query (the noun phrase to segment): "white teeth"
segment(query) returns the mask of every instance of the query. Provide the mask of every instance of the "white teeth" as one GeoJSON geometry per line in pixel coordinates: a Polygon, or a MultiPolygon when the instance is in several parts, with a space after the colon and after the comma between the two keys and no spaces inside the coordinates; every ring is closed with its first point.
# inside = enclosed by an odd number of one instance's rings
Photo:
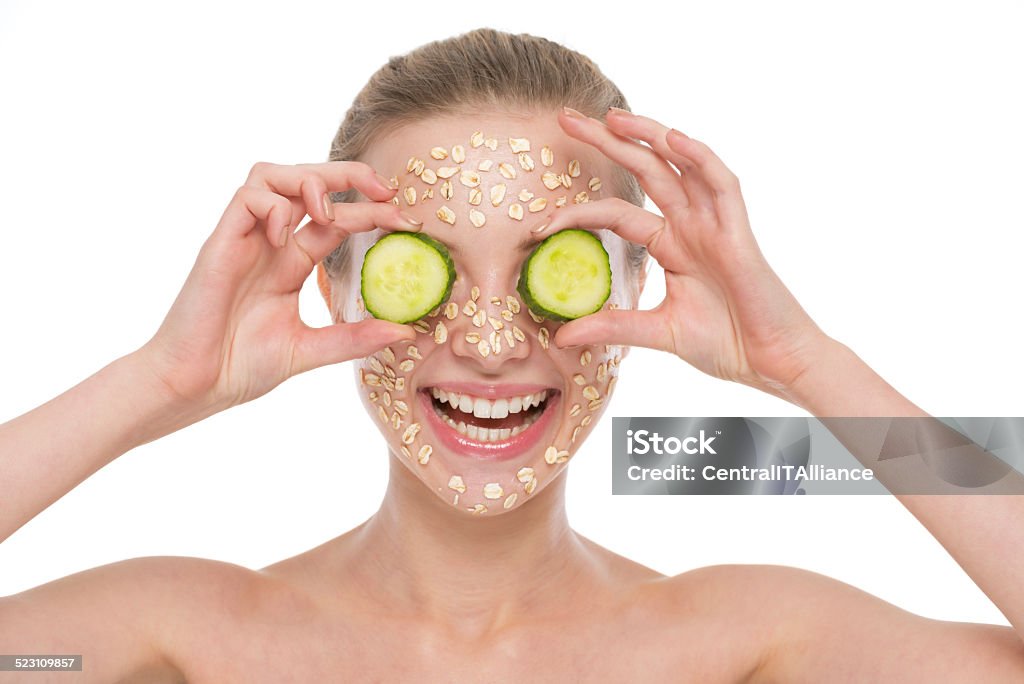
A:
{"type": "Polygon", "coordinates": [[[456,422],[449,416],[442,413],[436,406],[435,411],[442,421],[458,432],[471,438],[482,442],[499,441],[506,440],[519,434],[525,430],[537,420],[536,416],[527,416],[522,424],[513,428],[492,429],[482,428],[475,425],[468,425],[462,421],[456,422]]]}
{"type": "Polygon", "coordinates": [[[494,401],[491,410],[491,417],[498,419],[507,417],[509,413],[509,402],[505,399],[499,399],[494,401]]]}
{"type": "Polygon", "coordinates": [[[544,390],[537,393],[498,399],[492,401],[486,399],[444,390],[435,387],[430,389],[433,397],[443,403],[448,403],[454,408],[481,418],[503,418],[538,405],[547,398],[548,391],[544,390]]]}
{"type": "MultiPolygon", "coordinates": [[[[474,416],[481,418],[490,418],[492,405],[488,400],[482,399],[477,399],[471,403],[473,403],[473,407],[472,411],[474,416]]],[[[461,407],[461,401],[460,403],[460,409],[461,407]]]]}
{"type": "MultiPolygon", "coordinates": [[[[441,404],[448,404],[453,408],[482,419],[501,419],[513,414],[528,410],[532,407],[537,406],[548,397],[547,389],[537,393],[491,400],[439,389],[435,387],[430,389],[432,395],[441,404]]],[[[520,433],[531,425],[538,417],[530,414],[524,418],[523,424],[512,428],[487,428],[456,421],[442,411],[441,407],[435,405],[435,411],[446,424],[467,437],[483,442],[490,442],[506,440],[520,433]]]]}

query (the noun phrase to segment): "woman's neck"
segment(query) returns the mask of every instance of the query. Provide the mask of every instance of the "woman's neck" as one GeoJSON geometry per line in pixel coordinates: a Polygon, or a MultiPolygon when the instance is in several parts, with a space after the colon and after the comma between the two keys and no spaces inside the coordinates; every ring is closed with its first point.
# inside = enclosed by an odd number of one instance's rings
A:
{"type": "Polygon", "coordinates": [[[547,484],[532,500],[508,513],[497,515],[474,515],[458,510],[428,490],[392,455],[388,488],[378,512],[351,533],[351,571],[374,598],[392,603],[401,611],[446,624],[464,638],[482,637],[536,615],[543,606],[566,606],[573,595],[586,591],[601,570],[585,543],[569,527],[564,505],[565,476],[547,484]]]}

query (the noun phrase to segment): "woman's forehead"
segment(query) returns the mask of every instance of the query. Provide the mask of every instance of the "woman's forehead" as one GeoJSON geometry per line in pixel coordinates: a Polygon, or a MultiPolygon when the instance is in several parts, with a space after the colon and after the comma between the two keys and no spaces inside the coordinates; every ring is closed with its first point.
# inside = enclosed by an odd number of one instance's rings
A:
{"type": "Polygon", "coordinates": [[[425,232],[460,239],[502,240],[498,233],[527,233],[556,207],[593,201],[609,195],[611,164],[591,147],[564,134],[553,115],[544,118],[496,117],[475,119],[435,118],[406,125],[375,142],[363,159],[381,174],[397,181],[399,189],[393,201],[406,213],[423,222],[425,232]]]}
{"type": "Polygon", "coordinates": [[[450,153],[452,146],[463,145],[468,158],[477,161],[488,157],[505,161],[516,161],[521,148],[514,148],[508,141],[526,139],[531,148],[530,153],[539,163],[542,148],[547,145],[554,151],[592,162],[602,155],[590,146],[567,135],[560,126],[555,112],[530,114],[440,115],[405,123],[393,128],[385,135],[378,136],[368,147],[365,157],[395,166],[394,172],[403,171],[408,157],[428,155],[435,147],[446,148],[450,153]]]}

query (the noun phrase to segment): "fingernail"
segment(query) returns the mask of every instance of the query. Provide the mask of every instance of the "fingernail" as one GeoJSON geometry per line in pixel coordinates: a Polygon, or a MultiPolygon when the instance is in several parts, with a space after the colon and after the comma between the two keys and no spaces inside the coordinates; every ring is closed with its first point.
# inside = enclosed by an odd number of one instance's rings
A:
{"type": "Polygon", "coordinates": [[[550,224],[551,223],[544,223],[544,224],[532,230],[533,233],[538,233],[542,232],[547,229],[550,224]]]}
{"type": "Polygon", "coordinates": [[[617,107],[611,106],[613,107],[609,107],[609,112],[621,115],[631,115],[632,113],[626,110],[617,107]]]}
{"type": "Polygon", "coordinates": [[[335,218],[333,207],[333,203],[331,201],[328,193],[325,193],[322,198],[324,210],[329,219],[333,221],[335,218]]]}
{"type": "Polygon", "coordinates": [[[391,190],[395,190],[398,186],[397,182],[394,182],[390,179],[383,177],[379,172],[376,176],[381,185],[386,188],[391,190]]]}
{"type": "Polygon", "coordinates": [[[412,228],[418,228],[422,226],[422,221],[418,220],[410,215],[403,211],[400,211],[399,213],[402,220],[406,223],[412,228]]]}
{"type": "Polygon", "coordinates": [[[680,131],[676,129],[672,128],[669,133],[674,133],[678,136],[682,137],[684,139],[689,140],[689,136],[686,135],[680,131]]]}
{"type": "Polygon", "coordinates": [[[282,230],[281,235],[279,241],[279,246],[282,247],[286,246],[288,237],[290,232],[291,232],[290,228],[287,224],[282,230]]]}
{"type": "Polygon", "coordinates": [[[574,109],[563,106],[563,113],[570,117],[578,119],[583,119],[587,118],[581,113],[574,109]]]}

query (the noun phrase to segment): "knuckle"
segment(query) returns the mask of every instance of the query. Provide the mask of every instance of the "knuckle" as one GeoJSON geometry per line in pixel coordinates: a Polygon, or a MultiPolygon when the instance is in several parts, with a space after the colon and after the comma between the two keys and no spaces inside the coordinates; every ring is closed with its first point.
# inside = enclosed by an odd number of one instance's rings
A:
{"type": "Polygon", "coordinates": [[[299,194],[308,200],[319,202],[322,194],[327,191],[327,183],[322,175],[318,172],[307,166],[296,174],[298,179],[299,194]]]}
{"type": "Polygon", "coordinates": [[[617,209],[624,209],[628,205],[632,206],[628,201],[623,198],[616,196],[611,197],[603,198],[598,202],[604,202],[608,203],[612,205],[617,209]]]}
{"type": "Polygon", "coordinates": [[[670,239],[671,235],[668,229],[668,221],[663,217],[659,217],[655,228],[651,233],[645,244],[649,252],[657,254],[660,250],[659,246],[663,245],[666,240],[670,239]]]}
{"type": "Polygon", "coordinates": [[[281,213],[281,215],[290,220],[292,206],[289,200],[279,195],[275,194],[273,198],[273,207],[281,213]]]}
{"type": "Polygon", "coordinates": [[[717,220],[718,216],[716,208],[712,205],[701,202],[690,208],[692,214],[699,223],[706,224],[714,224],[717,220]]]}
{"type": "Polygon", "coordinates": [[[610,204],[613,211],[618,215],[626,215],[635,205],[621,197],[609,197],[598,201],[602,202],[606,202],[610,204]]]}
{"type": "Polygon", "coordinates": [[[298,193],[300,197],[304,196],[310,184],[309,182],[313,174],[305,171],[302,171],[294,175],[297,179],[298,193]]]}
{"type": "Polygon", "coordinates": [[[714,153],[708,145],[702,141],[698,140],[694,140],[696,150],[697,150],[696,156],[699,164],[705,165],[715,157],[714,153]]]}
{"type": "Polygon", "coordinates": [[[652,179],[651,174],[645,165],[637,164],[628,170],[642,185],[646,185],[652,179]]]}
{"type": "Polygon", "coordinates": [[[375,169],[367,163],[353,160],[339,161],[339,163],[343,164],[346,172],[350,175],[371,175],[376,173],[375,169]]]}
{"type": "Polygon", "coordinates": [[[667,218],[663,216],[657,216],[655,232],[656,236],[666,232],[667,232],[670,226],[667,218]]]}
{"type": "Polygon", "coordinates": [[[263,161],[258,161],[254,163],[249,172],[248,179],[251,179],[265,176],[273,164],[263,161]]]}
{"type": "Polygon", "coordinates": [[[235,203],[243,203],[253,196],[254,187],[247,185],[241,185],[236,190],[232,201],[235,203]]]}
{"type": "Polygon", "coordinates": [[[613,197],[608,200],[613,203],[614,213],[617,219],[621,221],[631,214],[636,209],[636,205],[621,197],[613,197]]]}
{"type": "Polygon", "coordinates": [[[724,189],[729,192],[733,192],[738,193],[740,190],[740,182],[738,176],[730,170],[726,168],[724,171],[723,176],[724,189]]]}

